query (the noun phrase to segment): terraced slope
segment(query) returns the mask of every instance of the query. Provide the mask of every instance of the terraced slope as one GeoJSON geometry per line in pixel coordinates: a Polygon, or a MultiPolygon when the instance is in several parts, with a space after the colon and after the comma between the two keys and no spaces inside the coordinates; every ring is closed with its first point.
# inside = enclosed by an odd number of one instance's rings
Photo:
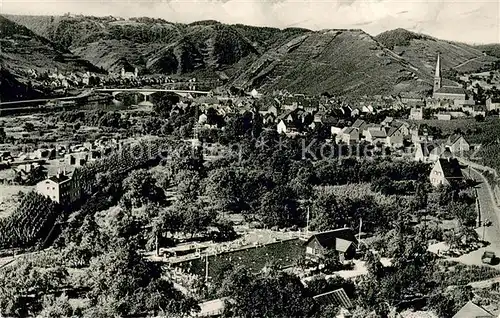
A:
{"type": "Polygon", "coordinates": [[[415,33],[402,29],[397,29],[378,34],[375,39],[405,59],[410,63],[418,68],[431,74],[433,73],[435,67],[437,54],[441,54],[442,70],[453,69],[462,72],[470,72],[478,70],[494,62],[497,58],[490,56],[485,56],[481,50],[475,47],[466,44],[438,39],[425,35],[415,33]]]}
{"type": "Polygon", "coordinates": [[[377,42],[371,36],[360,30],[328,30],[320,32],[309,33],[298,36],[285,44],[267,51],[245,72],[236,79],[235,84],[246,87],[263,87],[270,90],[279,89],[315,94],[324,92],[350,94],[370,94],[391,93],[395,91],[417,90],[424,91],[430,88],[430,78],[377,42]]]}

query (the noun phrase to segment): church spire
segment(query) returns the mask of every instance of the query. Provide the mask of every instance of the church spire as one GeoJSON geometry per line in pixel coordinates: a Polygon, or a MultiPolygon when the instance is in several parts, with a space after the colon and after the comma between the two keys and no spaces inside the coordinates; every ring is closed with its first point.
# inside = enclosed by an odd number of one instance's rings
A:
{"type": "Polygon", "coordinates": [[[434,79],[433,92],[435,93],[442,87],[441,82],[441,69],[440,54],[438,53],[436,66],[434,79]]]}
{"type": "Polygon", "coordinates": [[[436,78],[440,78],[441,76],[441,72],[440,59],[440,55],[438,52],[436,67],[435,72],[435,76],[436,78]]]}

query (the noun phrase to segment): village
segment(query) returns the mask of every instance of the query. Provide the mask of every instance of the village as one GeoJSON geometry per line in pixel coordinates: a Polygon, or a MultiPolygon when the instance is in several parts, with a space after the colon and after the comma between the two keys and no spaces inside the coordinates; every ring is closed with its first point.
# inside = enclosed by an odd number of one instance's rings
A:
{"type": "MultiPolygon", "coordinates": [[[[240,279],[254,280],[259,284],[296,278],[311,296],[311,303],[297,309],[302,318],[307,310],[328,312],[331,317],[366,317],[371,311],[386,317],[488,317],[500,314],[500,305],[494,301],[499,293],[498,209],[499,189],[489,168],[474,159],[481,146],[479,124],[497,125],[500,103],[495,94],[484,98],[484,105],[474,99],[478,85],[467,88],[443,86],[439,56],[437,56],[432,97],[424,98],[409,95],[362,97],[355,101],[342,97],[280,93],[268,95],[253,91],[212,89],[207,96],[166,94],[151,98],[148,103],[132,103],[109,111],[95,110],[102,106],[75,107],[2,118],[0,162],[2,236],[2,269],[21,267],[39,263],[38,255],[45,255],[47,263],[60,262],[57,248],[65,252],[66,283],[72,285],[64,301],[81,311],[96,305],[104,307],[103,299],[81,296],[80,289],[99,293],[96,286],[83,285],[74,278],[87,272],[105,279],[107,275],[92,267],[91,260],[99,254],[127,250],[141,261],[159,265],[173,285],[171,294],[179,293],[196,303],[187,310],[191,316],[216,317],[228,310],[248,311],[253,301],[238,285],[240,279]],[[417,274],[422,265],[431,268],[430,276],[417,274]],[[25,221],[30,213],[36,227],[25,221]],[[439,307],[444,298],[449,307],[439,307]],[[417,279],[420,287],[410,285],[417,279]]],[[[53,88],[164,85],[194,91],[199,88],[196,79],[177,82],[168,78],[140,79],[137,69],[114,75],[119,82],[97,80],[95,74],[31,74],[53,88]]],[[[275,291],[288,298],[288,291],[275,291]]],[[[182,316],[173,310],[169,317],[182,316]]]]}

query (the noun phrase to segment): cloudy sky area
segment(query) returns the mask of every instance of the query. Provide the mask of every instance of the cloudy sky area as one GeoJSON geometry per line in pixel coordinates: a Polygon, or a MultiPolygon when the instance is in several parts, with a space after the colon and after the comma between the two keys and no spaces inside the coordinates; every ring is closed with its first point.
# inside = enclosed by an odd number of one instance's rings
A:
{"type": "Polygon", "coordinates": [[[399,27],[445,39],[474,43],[500,43],[500,0],[412,0],[265,0],[113,0],[0,0],[0,12],[7,14],[41,14],[45,15],[70,13],[102,16],[109,15],[125,17],[144,16],[157,17],[174,22],[189,22],[212,19],[227,23],[239,23],[262,26],[287,27],[303,27],[311,29],[360,28],[373,35],[399,27]]]}

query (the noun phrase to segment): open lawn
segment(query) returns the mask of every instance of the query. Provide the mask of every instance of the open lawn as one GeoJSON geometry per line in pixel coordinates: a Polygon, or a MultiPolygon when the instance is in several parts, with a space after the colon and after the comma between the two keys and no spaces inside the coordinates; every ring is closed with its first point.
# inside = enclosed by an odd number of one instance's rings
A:
{"type": "MultiPolygon", "coordinates": [[[[237,267],[242,266],[247,268],[254,272],[259,271],[267,265],[274,263],[284,267],[294,265],[298,259],[305,255],[305,248],[302,241],[296,239],[283,242],[274,243],[269,245],[242,250],[213,256],[209,256],[208,262],[209,266],[209,275],[212,279],[216,279],[222,275],[227,270],[229,266],[237,267]]],[[[190,272],[201,276],[205,276],[205,271],[206,263],[204,258],[178,265],[185,268],[190,272]]]]}
{"type": "Polygon", "coordinates": [[[4,185],[0,185],[0,218],[9,216],[15,209],[17,205],[19,197],[18,192],[22,192],[26,193],[34,189],[34,187],[26,186],[4,185]]]}

